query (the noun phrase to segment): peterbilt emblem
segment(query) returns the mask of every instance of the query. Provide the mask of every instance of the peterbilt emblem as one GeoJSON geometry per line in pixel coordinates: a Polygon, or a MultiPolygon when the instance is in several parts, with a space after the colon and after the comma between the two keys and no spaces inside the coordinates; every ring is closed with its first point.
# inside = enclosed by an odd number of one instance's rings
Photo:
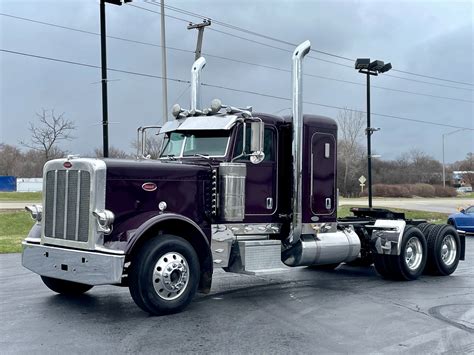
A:
{"type": "Polygon", "coordinates": [[[157,185],[155,183],[149,182],[147,182],[142,185],[142,189],[146,191],[155,191],[157,189],[157,185]]]}

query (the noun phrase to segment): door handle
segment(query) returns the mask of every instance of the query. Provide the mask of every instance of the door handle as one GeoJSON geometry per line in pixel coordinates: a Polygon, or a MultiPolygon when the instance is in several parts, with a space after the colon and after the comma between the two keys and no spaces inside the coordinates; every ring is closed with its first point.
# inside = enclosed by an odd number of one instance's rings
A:
{"type": "Polygon", "coordinates": [[[273,208],[273,199],[271,197],[267,197],[266,200],[266,208],[270,210],[273,208]]]}
{"type": "Polygon", "coordinates": [[[326,198],[325,201],[325,206],[327,210],[331,210],[332,206],[332,203],[331,198],[326,198]]]}

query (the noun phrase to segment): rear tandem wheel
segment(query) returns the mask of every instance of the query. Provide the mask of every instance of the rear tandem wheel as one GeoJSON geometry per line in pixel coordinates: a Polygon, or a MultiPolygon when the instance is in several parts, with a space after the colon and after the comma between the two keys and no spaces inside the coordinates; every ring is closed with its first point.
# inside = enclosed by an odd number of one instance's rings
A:
{"type": "Polygon", "coordinates": [[[456,269],[458,265],[461,251],[460,240],[459,236],[455,228],[451,225],[444,224],[434,226],[427,235],[428,258],[425,270],[426,274],[445,276],[452,274],[456,269]]]}
{"type": "Polygon", "coordinates": [[[403,280],[413,280],[418,278],[422,273],[426,264],[428,251],[427,248],[427,243],[424,235],[418,228],[411,226],[407,226],[403,234],[400,247],[400,255],[375,254],[375,267],[378,273],[383,277],[388,279],[403,280]]]}

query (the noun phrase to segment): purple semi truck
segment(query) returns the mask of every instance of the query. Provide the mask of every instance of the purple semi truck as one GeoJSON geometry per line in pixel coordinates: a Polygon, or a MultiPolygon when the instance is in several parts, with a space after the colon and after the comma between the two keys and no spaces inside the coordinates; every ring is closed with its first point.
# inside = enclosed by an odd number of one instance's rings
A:
{"type": "MultiPolygon", "coordinates": [[[[61,294],[78,295],[97,285],[109,284],[129,287],[132,298],[144,311],[157,315],[180,311],[188,305],[197,291],[210,292],[213,269],[219,267],[228,272],[252,274],[299,266],[332,269],[343,263],[369,266],[373,264],[380,275],[391,279],[414,280],[424,272],[437,275],[450,275],[464,258],[465,238],[450,225],[434,225],[406,219],[404,214],[380,209],[352,209],[354,216],[337,219],[336,159],[337,155],[337,125],[333,119],[302,113],[302,60],[311,48],[307,40],[296,48],[292,57],[292,116],[285,117],[253,112],[251,106],[243,109],[224,105],[216,98],[208,109],[200,107],[200,75],[206,60],[201,57],[192,65],[191,110],[183,110],[177,104],[173,108],[174,120],[167,122],[158,130],[163,139],[160,157],[155,160],[147,159],[143,149],[137,160],[101,159],[70,157],[47,162],[44,167],[43,205],[26,207],[37,222],[23,243],[22,264],[40,276],[48,288],[61,294]]],[[[142,142],[146,140],[146,128],[138,129],[142,142]]]]}

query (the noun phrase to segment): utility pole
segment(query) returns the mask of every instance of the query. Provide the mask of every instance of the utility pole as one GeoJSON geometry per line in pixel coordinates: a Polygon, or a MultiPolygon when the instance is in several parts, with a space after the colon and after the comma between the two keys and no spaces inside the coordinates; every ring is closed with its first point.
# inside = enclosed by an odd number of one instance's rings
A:
{"type": "Polygon", "coordinates": [[[204,28],[211,25],[211,20],[207,19],[204,19],[202,23],[196,24],[190,23],[187,27],[188,30],[193,29],[198,29],[198,35],[196,48],[195,55],[195,60],[199,59],[201,56],[202,43],[203,39],[204,28]]]}
{"type": "Polygon", "coordinates": [[[167,107],[168,109],[167,98],[167,77],[166,54],[166,50],[165,27],[165,17],[164,0],[161,0],[161,35],[162,57],[162,74],[163,78],[162,81],[163,101],[162,106],[163,104],[163,123],[168,122],[168,112],[167,107]]]}
{"type": "Polygon", "coordinates": [[[108,133],[108,109],[107,86],[107,75],[106,34],[106,27],[105,4],[105,0],[100,0],[100,21],[101,43],[101,74],[102,96],[102,112],[103,142],[103,156],[107,158],[109,154],[108,133]]]}

